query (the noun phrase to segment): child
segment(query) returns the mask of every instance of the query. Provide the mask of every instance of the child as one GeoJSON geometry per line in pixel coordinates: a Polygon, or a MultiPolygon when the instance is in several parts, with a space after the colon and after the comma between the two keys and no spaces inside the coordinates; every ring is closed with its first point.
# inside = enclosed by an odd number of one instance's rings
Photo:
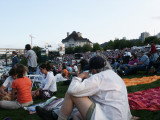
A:
{"type": "Polygon", "coordinates": [[[0,101],[0,108],[11,109],[17,109],[21,107],[25,107],[30,105],[33,104],[31,92],[31,88],[32,84],[31,80],[27,77],[24,76],[26,71],[25,67],[22,65],[18,65],[16,69],[17,77],[17,79],[12,82],[12,87],[11,100],[13,101],[4,101],[6,100],[0,101]],[[17,98],[16,96],[15,92],[16,94],[17,92],[17,98]]]}
{"type": "Polygon", "coordinates": [[[6,100],[10,100],[12,87],[11,88],[12,83],[17,77],[16,70],[15,69],[11,69],[9,72],[9,76],[5,81],[0,88],[0,90],[2,98],[0,99],[6,100]],[[7,93],[5,90],[8,88],[7,93]]]}

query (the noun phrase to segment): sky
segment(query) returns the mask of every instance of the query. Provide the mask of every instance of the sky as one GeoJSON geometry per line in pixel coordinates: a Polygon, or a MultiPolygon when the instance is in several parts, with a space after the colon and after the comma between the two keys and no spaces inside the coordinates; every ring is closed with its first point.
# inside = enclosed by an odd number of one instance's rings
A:
{"type": "Polygon", "coordinates": [[[33,36],[32,42],[33,46],[37,46],[44,47],[47,43],[55,49],[61,44],[62,39],[66,38],[67,32],[71,33],[74,31],[82,33],[82,37],[87,38],[94,43],[98,42],[100,44],[107,42],[116,38],[122,39],[124,36],[128,39],[135,39],[139,38],[141,32],[149,32],[152,36],[160,32],[160,0],[0,0],[0,48],[24,48],[26,44],[31,44],[31,39],[29,35],[33,36]]]}

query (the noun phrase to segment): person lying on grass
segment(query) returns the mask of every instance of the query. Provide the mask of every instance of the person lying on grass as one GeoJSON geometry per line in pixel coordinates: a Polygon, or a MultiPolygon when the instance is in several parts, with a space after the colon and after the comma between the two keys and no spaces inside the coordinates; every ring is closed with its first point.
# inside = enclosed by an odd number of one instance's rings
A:
{"type": "Polygon", "coordinates": [[[47,111],[44,109],[40,107],[36,107],[36,111],[39,116],[45,120],[67,120],[67,119],[71,114],[75,104],[76,108],[77,106],[78,112],[74,113],[73,120],[80,120],[84,119],[91,120],[130,120],[132,116],[130,112],[130,108],[129,108],[127,91],[126,86],[123,81],[111,68],[109,64],[106,60],[99,56],[96,56],[90,59],[88,67],[92,76],[89,77],[89,72],[84,72],[78,75],[78,77],[74,77],[65,95],[63,103],[59,113],[56,114],[55,111],[47,111]]]}
{"type": "Polygon", "coordinates": [[[31,88],[32,84],[31,80],[27,77],[24,76],[26,72],[26,70],[25,66],[21,65],[18,65],[16,69],[17,77],[17,79],[12,82],[12,87],[11,100],[13,101],[5,101],[7,100],[0,101],[0,108],[11,109],[17,109],[21,107],[25,107],[30,105],[33,104],[31,92],[31,88]]]}

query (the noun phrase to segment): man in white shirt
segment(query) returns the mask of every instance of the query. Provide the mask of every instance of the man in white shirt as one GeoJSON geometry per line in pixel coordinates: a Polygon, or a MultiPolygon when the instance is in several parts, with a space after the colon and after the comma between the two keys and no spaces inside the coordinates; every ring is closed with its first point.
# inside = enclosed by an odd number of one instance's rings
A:
{"type": "MultiPolygon", "coordinates": [[[[80,118],[90,120],[130,120],[131,118],[130,107],[129,109],[127,90],[123,80],[112,70],[108,62],[103,59],[103,58],[99,56],[94,56],[96,57],[91,58],[89,62],[89,67],[90,73],[94,74],[90,78],[89,76],[89,72],[84,72],[79,75],[78,76],[73,78],[71,83],[65,96],[63,104],[60,111],[56,117],[56,113],[52,111],[52,114],[50,114],[50,118],[56,119],[61,120],[65,120],[69,117],[72,112],[74,105],[77,107],[78,111],[74,117],[76,117],[72,119],[76,119],[80,118]]],[[[47,114],[49,118],[49,113],[46,113],[44,109],[37,107],[37,111],[38,115],[44,119],[45,119],[47,114]]]]}
{"type": "Polygon", "coordinates": [[[32,50],[31,51],[31,47],[28,43],[25,47],[25,51],[26,49],[27,51],[25,55],[26,59],[27,57],[27,63],[29,71],[29,74],[33,74],[33,72],[35,72],[37,65],[37,57],[36,53],[32,50]]]}

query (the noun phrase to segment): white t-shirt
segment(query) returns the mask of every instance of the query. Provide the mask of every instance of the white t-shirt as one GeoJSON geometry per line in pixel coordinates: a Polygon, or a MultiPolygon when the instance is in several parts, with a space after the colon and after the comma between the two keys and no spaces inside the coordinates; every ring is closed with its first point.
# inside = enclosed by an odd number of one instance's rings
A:
{"type": "Polygon", "coordinates": [[[78,70],[78,68],[75,64],[74,67],[75,72],[79,71],[78,70]]]}
{"type": "Polygon", "coordinates": [[[11,85],[12,87],[12,83],[14,80],[10,75],[5,81],[3,84],[4,87],[9,89],[7,90],[9,91],[13,90],[12,89],[11,85]]]}
{"type": "Polygon", "coordinates": [[[82,97],[89,96],[92,101],[96,104],[96,106],[92,115],[91,120],[130,120],[131,116],[130,110],[128,102],[128,98],[126,86],[124,83],[124,82],[114,71],[110,70],[106,70],[106,71],[101,72],[93,75],[87,79],[84,79],[82,83],[82,79],[78,77],[74,77],[68,89],[68,93],[74,96],[78,97],[82,97]]]}
{"type": "Polygon", "coordinates": [[[56,92],[57,90],[56,80],[53,74],[54,73],[50,71],[50,73],[49,71],[46,77],[47,78],[43,78],[40,88],[42,88],[44,90],[49,90],[53,92],[56,92]]]}
{"type": "Polygon", "coordinates": [[[131,55],[132,57],[131,52],[125,52],[124,56],[127,56],[131,57],[131,55]]]}
{"type": "Polygon", "coordinates": [[[57,73],[55,77],[56,81],[57,82],[64,81],[68,80],[67,79],[63,77],[61,73],[58,73],[58,75],[57,73]]]}
{"type": "Polygon", "coordinates": [[[26,53],[27,63],[28,66],[33,67],[37,67],[37,57],[36,53],[32,50],[28,50],[26,53]]]}

